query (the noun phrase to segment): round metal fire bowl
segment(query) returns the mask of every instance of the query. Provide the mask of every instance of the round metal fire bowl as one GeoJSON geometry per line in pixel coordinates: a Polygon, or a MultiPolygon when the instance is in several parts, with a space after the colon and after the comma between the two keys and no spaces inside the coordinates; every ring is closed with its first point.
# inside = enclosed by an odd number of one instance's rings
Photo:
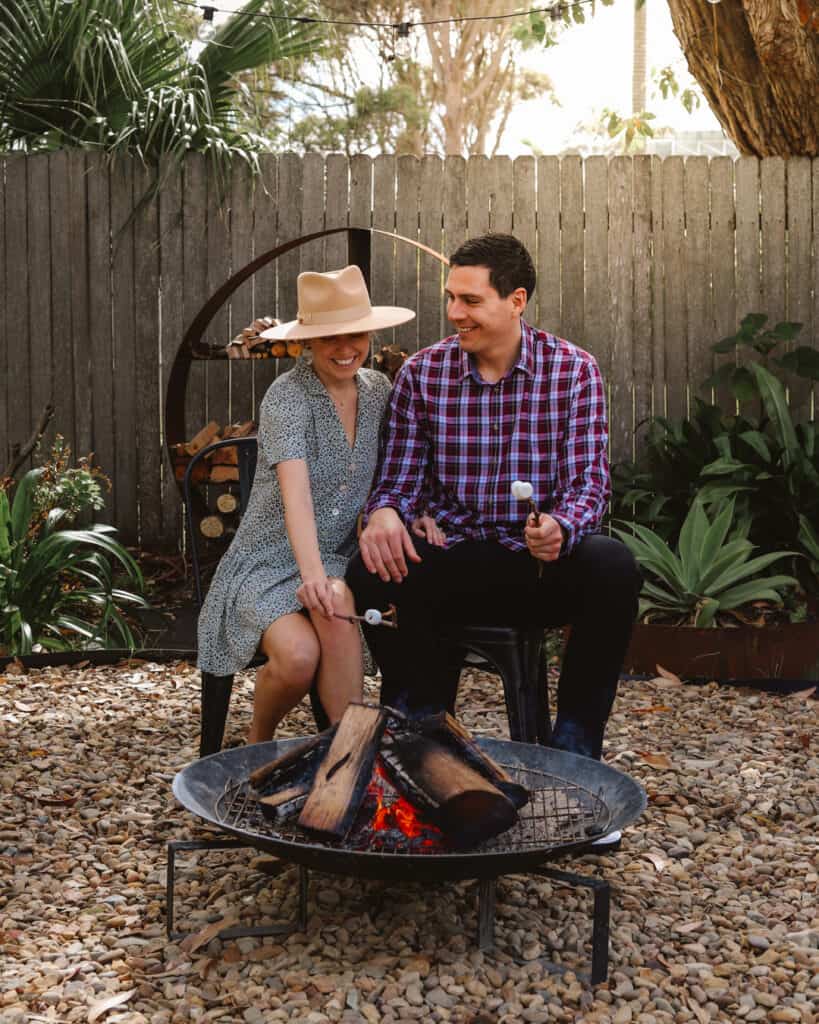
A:
{"type": "MultiPolygon", "coordinates": [[[[229,783],[245,779],[254,770],[285,753],[288,748],[304,741],[299,738],[278,740],[225,750],[186,765],[174,778],[173,791],[178,801],[187,809],[210,824],[284,860],[324,872],[375,879],[431,882],[495,878],[504,874],[523,873],[546,861],[588,848],[589,840],[553,845],[504,846],[503,835],[491,843],[468,851],[403,853],[353,850],[341,844],[308,839],[300,842],[293,839],[230,826],[221,820],[216,805],[229,783]]],[[[549,773],[597,793],[609,809],[608,831],[623,828],[639,817],[646,805],[645,791],[633,778],[604,763],[546,747],[503,740],[480,738],[476,740],[494,759],[508,768],[549,773]]]]}

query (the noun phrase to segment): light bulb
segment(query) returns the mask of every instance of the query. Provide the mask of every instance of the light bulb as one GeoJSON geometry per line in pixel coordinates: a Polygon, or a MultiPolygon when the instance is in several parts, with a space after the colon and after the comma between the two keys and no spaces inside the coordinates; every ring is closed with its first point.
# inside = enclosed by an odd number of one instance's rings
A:
{"type": "Polygon", "coordinates": [[[204,43],[208,43],[215,33],[216,27],[213,20],[214,16],[214,8],[209,6],[202,7],[203,13],[203,19],[198,28],[197,35],[199,40],[204,43]]]}

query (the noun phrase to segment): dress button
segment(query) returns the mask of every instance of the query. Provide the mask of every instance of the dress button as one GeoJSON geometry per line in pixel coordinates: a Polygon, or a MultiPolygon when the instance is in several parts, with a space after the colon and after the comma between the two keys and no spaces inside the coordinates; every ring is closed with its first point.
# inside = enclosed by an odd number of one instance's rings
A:
{"type": "Polygon", "coordinates": [[[335,517],[339,516],[340,512],[341,511],[337,508],[333,508],[331,511],[331,516],[335,517]]]}
{"type": "Polygon", "coordinates": [[[345,492],[347,489],[347,484],[341,484],[339,488],[340,492],[345,492]]]}

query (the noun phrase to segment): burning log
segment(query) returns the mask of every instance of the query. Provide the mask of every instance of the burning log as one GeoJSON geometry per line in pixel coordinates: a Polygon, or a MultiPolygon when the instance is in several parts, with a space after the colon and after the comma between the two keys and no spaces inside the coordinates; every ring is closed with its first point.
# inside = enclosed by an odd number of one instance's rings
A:
{"type": "Polygon", "coordinates": [[[380,742],[386,726],[388,714],[384,708],[362,704],[350,703],[338,725],[329,750],[316,776],[312,790],[298,820],[300,826],[314,833],[343,838],[351,827],[371,777],[380,742]]]}
{"type": "Polygon", "coordinates": [[[453,753],[460,757],[508,798],[518,811],[529,802],[530,794],[525,787],[513,781],[506,771],[491,758],[478,746],[470,733],[452,716],[445,711],[421,720],[417,726],[420,731],[439,742],[453,753]]]}
{"type": "Polygon", "coordinates": [[[517,810],[511,799],[460,756],[436,739],[421,733],[407,732],[385,736],[381,753],[394,785],[426,818],[440,829],[454,848],[469,848],[508,829],[517,822],[517,810]]]}
{"type": "Polygon", "coordinates": [[[261,766],[250,774],[251,794],[259,803],[265,816],[276,822],[285,820],[302,808],[307,799],[322,760],[330,747],[336,728],[332,727],[291,749],[278,758],[261,766]]]}

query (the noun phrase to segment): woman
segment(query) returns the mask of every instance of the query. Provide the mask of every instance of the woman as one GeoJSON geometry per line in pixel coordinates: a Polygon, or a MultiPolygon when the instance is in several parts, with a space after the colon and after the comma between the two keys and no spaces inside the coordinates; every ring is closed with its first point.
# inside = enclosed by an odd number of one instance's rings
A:
{"type": "MultiPolygon", "coordinates": [[[[316,685],[317,696],[331,722],[339,720],[349,701],[361,699],[363,674],[359,627],[341,617],[356,614],[353,599],[343,579],[347,561],[355,549],[357,518],[369,491],[376,464],[379,432],[391,384],[384,375],[364,367],[370,351],[370,332],[404,323],[416,314],[401,307],[372,307],[361,271],[354,265],[339,271],[301,274],[297,282],[299,319],[263,331],[265,337],[304,342],[313,360],[302,359],[272,384],[260,405],[257,468],[247,509],[231,545],[219,564],[199,617],[199,667],[212,674],[227,675],[246,667],[259,645],[269,660],[257,670],[252,723],[247,737],[249,744],[270,739],[282,718],[316,685]]],[[[414,531],[439,544],[443,538],[429,519],[414,522],[414,531]]]]}

